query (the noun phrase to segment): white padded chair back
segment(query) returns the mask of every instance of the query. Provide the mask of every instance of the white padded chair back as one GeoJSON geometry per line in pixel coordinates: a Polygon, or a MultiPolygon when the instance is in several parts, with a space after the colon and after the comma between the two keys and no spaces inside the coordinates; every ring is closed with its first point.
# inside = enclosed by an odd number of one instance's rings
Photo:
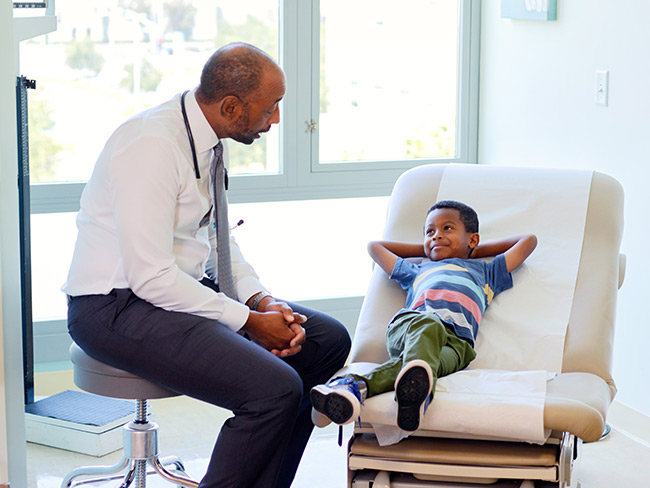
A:
{"type": "MultiPolygon", "coordinates": [[[[562,372],[588,372],[604,378],[614,393],[615,387],[611,375],[611,358],[617,290],[623,271],[619,251],[623,228],[623,191],[621,185],[610,176],[594,172],[588,202],[583,246],[579,265],[575,292],[570,314],[562,358],[562,372]]],[[[422,241],[422,227],[426,210],[436,201],[443,173],[447,165],[426,165],[409,170],[398,179],[392,193],[387,214],[384,239],[417,242],[422,241]]],[[[361,311],[352,347],[351,362],[383,362],[388,358],[384,340],[387,325],[393,314],[404,305],[404,294],[399,285],[391,280],[377,267],[374,272],[361,311]]],[[[560,178],[561,170],[548,169],[549,172],[557,171],[560,178]]],[[[469,184],[476,184],[480,190],[480,180],[469,184]]],[[[520,167],[512,171],[523,171],[520,167]]]]}

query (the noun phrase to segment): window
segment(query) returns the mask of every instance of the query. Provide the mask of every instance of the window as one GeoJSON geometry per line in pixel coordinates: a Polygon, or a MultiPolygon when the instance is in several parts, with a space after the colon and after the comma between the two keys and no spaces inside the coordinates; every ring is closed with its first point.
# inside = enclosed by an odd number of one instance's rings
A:
{"type": "MultiPolygon", "coordinates": [[[[56,0],[58,23],[56,32],[21,44],[21,69],[37,82],[37,90],[30,93],[31,181],[35,183],[84,181],[88,179],[100,150],[114,129],[129,116],[155,105],[179,92],[197,86],[203,64],[216,47],[237,40],[253,43],[278,59],[278,20],[279,0],[222,0],[217,8],[213,2],[192,2],[181,0],[161,2],[127,0],[95,2],[79,0],[56,0]]],[[[278,129],[252,146],[232,145],[232,174],[279,173],[278,129]]]]}
{"type": "Polygon", "coordinates": [[[456,156],[456,122],[458,110],[457,83],[458,46],[459,42],[458,1],[411,0],[395,8],[395,2],[388,0],[359,0],[349,3],[344,10],[338,0],[322,0],[320,6],[320,52],[318,124],[318,151],[314,166],[324,171],[334,164],[375,161],[384,165],[403,160],[452,158],[456,156]]]}
{"type": "MultiPolygon", "coordinates": [[[[334,199],[359,198],[359,210],[388,195],[397,176],[409,167],[434,162],[474,162],[476,157],[479,3],[468,0],[414,0],[402,3],[385,0],[223,0],[217,3],[210,0],[57,0],[58,30],[52,34],[21,43],[21,73],[37,81],[37,89],[29,92],[32,199],[36,235],[58,222],[69,228],[85,182],[107,137],[127,117],[196,85],[203,64],[216,48],[236,39],[255,44],[277,58],[287,74],[287,93],[281,105],[281,123],[250,147],[231,143],[231,203],[250,205],[261,202],[331,200],[333,208],[339,208],[334,199]]],[[[32,240],[33,256],[42,260],[71,255],[70,242],[61,240],[64,251],[53,250],[47,238],[32,240]]],[[[56,293],[62,277],[57,277],[57,284],[35,292],[34,300],[40,319],[48,318],[45,293],[56,293]]],[[[330,221],[329,234],[340,230],[330,221]]],[[[333,295],[323,287],[318,293],[333,295]]],[[[357,240],[380,237],[375,234],[357,240]]],[[[48,274],[35,268],[34,274],[48,274]]],[[[313,207],[323,209],[323,202],[313,207]]]]}

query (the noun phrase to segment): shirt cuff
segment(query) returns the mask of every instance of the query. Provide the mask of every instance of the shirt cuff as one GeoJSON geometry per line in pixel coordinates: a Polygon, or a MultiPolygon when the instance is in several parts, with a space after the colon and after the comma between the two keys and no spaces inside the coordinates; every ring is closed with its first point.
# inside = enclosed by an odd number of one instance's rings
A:
{"type": "Polygon", "coordinates": [[[249,318],[250,310],[246,305],[233,300],[228,300],[221,317],[217,320],[235,332],[239,331],[244,325],[249,318]]]}
{"type": "Polygon", "coordinates": [[[250,298],[258,293],[262,291],[268,291],[256,278],[251,276],[247,276],[237,281],[236,286],[237,291],[237,295],[240,301],[244,303],[250,298]]]}

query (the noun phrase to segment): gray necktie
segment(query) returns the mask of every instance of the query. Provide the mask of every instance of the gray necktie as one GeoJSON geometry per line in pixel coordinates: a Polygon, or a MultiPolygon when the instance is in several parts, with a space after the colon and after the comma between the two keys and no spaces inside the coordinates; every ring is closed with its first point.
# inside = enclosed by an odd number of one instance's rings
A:
{"type": "Polygon", "coordinates": [[[217,246],[217,269],[219,290],[231,298],[236,299],[236,296],[231,266],[230,246],[228,216],[228,205],[226,196],[225,179],[225,171],[223,157],[223,148],[221,140],[214,148],[214,158],[212,166],[212,184],[214,204],[214,216],[216,224],[217,246]]]}

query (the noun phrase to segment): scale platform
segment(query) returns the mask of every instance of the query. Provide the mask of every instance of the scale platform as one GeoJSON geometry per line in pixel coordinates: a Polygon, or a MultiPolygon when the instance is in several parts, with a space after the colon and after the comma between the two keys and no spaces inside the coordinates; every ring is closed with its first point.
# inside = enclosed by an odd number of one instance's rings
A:
{"type": "Polygon", "coordinates": [[[110,398],[72,390],[65,391],[36,401],[25,406],[26,424],[26,440],[30,442],[99,457],[120,449],[123,443],[122,426],[133,419],[135,405],[133,401],[110,398]]]}

